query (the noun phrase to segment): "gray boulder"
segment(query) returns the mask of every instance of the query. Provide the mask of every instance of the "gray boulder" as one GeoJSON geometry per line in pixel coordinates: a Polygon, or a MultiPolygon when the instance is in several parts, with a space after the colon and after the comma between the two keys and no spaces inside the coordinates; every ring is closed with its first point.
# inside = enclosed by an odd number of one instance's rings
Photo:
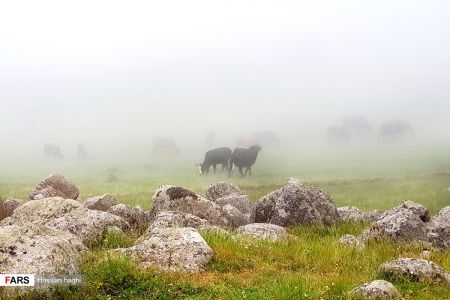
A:
{"type": "Polygon", "coordinates": [[[242,195],[242,193],[240,189],[235,185],[230,183],[223,182],[219,182],[210,185],[206,188],[205,195],[206,198],[213,201],[220,198],[231,195],[242,195]]]}
{"type": "Polygon", "coordinates": [[[250,201],[247,195],[231,194],[233,195],[228,195],[214,200],[214,202],[220,205],[220,206],[231,205],[237,208],[241,213],[246,214],[251,214],[253,206],[253,205],[250,201]]]}
{"type": "Polygon", "coordinates": [[[412,258],[401,258],[382,264],[379,268],[379,272],[386,276],[390,278],[396,278],[400,277],[407,278],[413,281],[417,281],[430,284],[437,284],[450,285],[450,274],[448,273],[436,264],[430,261],[424,259],[412,258]]]}
{"type": "Polygon", "coordinates": [[[329,194],[319,189],[305,185],[298,180],[291,178],[285,186],[261,198],[255,205],[252,214],[251,221],[258,223],[270,223],[286,227],[298,225],[308,225],[317,224],[332,225],[338,222],[340,218],[335,205],[331,200],[329,194]]]}
{"type": "Polygon", "coordinates": [[[163,228],[154,230],[138,239],[131,248],[116,249],[111,252],[116,253],[120,253],[124,255],[135,259],[142,268],[156,267],[165,272],[200,272],[205,270],[209,262],[213,257],[214,253],[196,229],[187,227],[182,228],[163,228]]]}
{"type": "Polygon", "coordinates": [[[141,229],[148,227],[149,223],[148,215],[139,207],[131,206],[124,204],[118,204],[108,208],[107,212],[120,217],[127,221],[132,228],[141,229]]]}
{"type": "Polygon", "coordinates": [[[112,195],[107,193],[100,196],[97,196],[89,198],[84,201],[84,206],[88,208],[89,209],[102,211],[106,211],[111,207],[117,204],[118,204],[118,200],[112,195]]]}
{"type": "Polygon", "coordinates": [[[445,206],[447,207],[442,208],[438,214],[432,217],[427,225],[427,234],[429,242],[436,248],[445,249],[450,249],[450,206],[445,206]]]}
{"type": "Polygon", "coordinates": [[[42,275],[71,274],[75,274],[79,272],[78,267],[78,261],[82,252],[87,250],[80,240],[71,234],[52,229],[46,226],[39,225],[35,226],[13,226],[3,226],[0,231],[0,262],[0,273],[13,274],[24,274],[37,273],[42,275]]]}
{"type": "Polygon", "coordinates": [[[208,221],[206,220],[191,214],[182,212],[166,211],[161,211],[157,213],[157,214],[154,220],[148,228],[147,230],[147,234],[150,234],[151,231],[156,230],[163,228],[186,227],[191,227],[197,229],[202,228],[208,225],[208,221]]]}
{"type": "Polygon", "coordinates": [[[228,227],[236,228],[247,224],[250,223],[250,214],[243,214],[240,210],[233,206],[228,204],[222,207],[222,212],[224,216],[228,221],[228,227]]]}
{"type": "Polygon", "coordinates": [[[285,228],[277,225],[265,223],[254,223],[239,227],[235,230],[238,234],[238,237],[247,237],[272,241],[276,241],[288,238],[289,236],[285,228]]]}
{"type": "Polygon", "coordinates": [[[365,240],[370,240],[389,239],[395,242],[405,242],[409,243],[414,242],[425,244],[427,240],[426,229],[426,224],[420,219],[418,214],[406,208],[400,207],[385,212],[380,219],[372,224],[369,229],[365,230],[362,234],[362,238],[365,240]]]}
{"type": "Polygon", "coordinates": [[[0,222],[0,227],[15,225],[31,226],[44,225],[65,232],[71,233],[78,237],[84,242],[89,242],[101,237],[107,228],[111,226],[117,226],[123,229],[129,229],[129,224],[122,218],[106,212],[86,209],[83,204],[77,201],[58,197],[39,200],[41,201],[29,201],[18,207],[11,216],[5,219],[0,222]]]}
{"type": "MultiPolygon", "coordinates": [[[[0,230],[0,273],[5,274],[38,274],[41,276],[74,275],[81,273],[78,266],[82,254],[87,250],[80,240],[71,234],[55,230],[45,226],[14,226],[4,226],[0,230]]],[[[43,291],[49,287],[45,285],[31,287],[9,287],[0,292],[0,298],[4,299],[29,298],[30,294],[36,291],[43,291]]]]}
{"type": "Polygon", "coordinates": [[[401,204],[397,207],[393,209],[403,208],[407,209],[411,211],[419,217],[423,222],[427,222],[430,218],[428,209],[426,208],[422,205],[414,202],[410,200],[405,200],[401,202],[401,204]]]}
{"type": "Polygon", "coordinates": [[[377,280],[370,282],[366,283],[352,290],[349,294],[349,299],[368,300],[401,300],[402,298],[400,294],[393,284],[387,281],[383,280],[377,280]]]}
{"type": "Polygon", "coordinates": [[[72,183],[67,180],[64,176],[60,175],[50,175],[33,188],[29,196],[31,200],[38,200],[51,197],[61,197],[67,199],[77,199],[79,195],[79,191],[77,187],[72,183]]]}
{"type": "Polygon", "coordinates": [[[154,219],[157,213],[161,211],[172,211],[183,212],[198,216],[199,217],[208,221],[210,225],[215,225],[223,227],[234,227],[238,218],[239,211],[233,211],[231,214],[229,209],[224,209],[219,205],[189,190],[179,187],[166,185],[157,189],[153,197],[152,207],[149,214],[151,219],[154,219]]]}

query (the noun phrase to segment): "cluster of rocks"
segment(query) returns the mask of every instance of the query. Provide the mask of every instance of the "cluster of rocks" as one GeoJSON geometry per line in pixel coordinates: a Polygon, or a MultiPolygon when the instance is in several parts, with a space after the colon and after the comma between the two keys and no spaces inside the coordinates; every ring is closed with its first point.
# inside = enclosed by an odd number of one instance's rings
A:
{"type": "MultiPolygon", "coordinates": [[[[450,206],[445,207],[437,214],[431,217],[427,208],[419,204],[409,200],[404,200],[399,205],[380,214],[359,237],[348,235],[343,236],[338,242],[348,245],[362,246],[366,242],[376,240],[390,240],[396,243],[404,243],[419,244],[427,248],[450,249],[450,206]]],[[[354,212],[353,215],[361,216],[368,213],[361,212],[355,208],[350,209],[345,208],[346,216],[350,215],[349,211],[354,212]]]]}
{"type": "Polygon", "coordinates": [[[153,266],[165,271],[179,271],[196,272],[204,270],[213,256],[213,252],[198,230],[226,233],[230,230],[235,230],[237,239],[264,239],[270,241],[278,241],[293,237],[287,233],[285,226],[313,224],[333,225],[340,220],[337,209],[326,192],[305,185],[296,179],[290,179],[284,187],[262,198],[254,204],[233,184],[221,182],[207,186],[204,197],[182,187],[166,185],[157,189],[152,198],[152,209],[146,212],[139,208],[120,203],[113,195],[106,194],[86,199],[82,201],[78,200],[79,190],[73,183],[60,175],[50,175],[32,189],[28,200],[10,199],[0,203],[0,225],[3,234],[0,243],[0,260],[8,262],[0,266],[0,273],[16,273],[27,272],[45,274],[54,274],[57,270],[67,272],[77,272],[76,261],[82,252],[87,250],[90,244],[103,238],[104,234],[110,230],[125,232],[135,228],[144,233],[131,247],[110,250],[134,258],[143,267],[153,266]],[[33,258],[46,253],[58,253],[74,253],[68,258],[61,257],[52,263],[42,265],[43,261],[32,263],[33,258]],[[24,243],[19,248],[17,235],[24,239],[24,243]],[[50,242],[44,248],[42,242],[47,236],[50,242]],[[55,267],[60,264],[64,266],[71,266],[71,270],[55,267]],[[27,250],[23,250],[26,245],[37,245],[27,250]],[[17,251],[22,251],[21,255],[17,257],[17,251]]]}
{"type": "MultiPolygon", "coordinates": [[[[408,280],[422,282],[428,284],[450,286],[450,274],[448,273],[435,263],[424,259],[410,258],[400,258],[383,264],[379,266],[379,272],[381,276],[390,279],[398,279],[400,278],[408,280]]],[[[393,284],[385,280],[374,280],[357,287],[348,293],[349,299],[361,299],[398,300],[403,299],[398,291],[393,284]]]]}
{"type": "MultiPolygon", "coordinates": [[[[78,201],[79,191],[75,185],[61,175],[50,175],[32,189],[28,200],[10,199],[0,203],[0,273],[38,273],[42,275],[54,275],[58,273],[73,274],[79,272],[77,263],[82,254],[88,250],[91,243],[102,239],[108,231],[123,232],[135,230],[143,234],[131,247],[109,250],[114,255],[123,255],[134,259],[142,268],[155,267],[165,272],[199,272],[206,269],[214,253],[202,236],[203,231],[223,233],[234,232],[237,239],[279,241],[295,238],[287,232],[286,227],[319,224],[330,226],[342,221],[371,222],[369,228],[358,237],[346,235],[340,239],[340,243],[363,248],[366,241],[385,237],[394,241],[427,243],[435,247],[448,249],[450,245],[450,207],[443,208],[436,216],[430,217],[428,210],[422,206],[411,201],[404,201],[398,206],[383,213],[379,211],[364,212],[355,207],[336,207],[327,192],[307,185],[294,178],[289,179],[285,186],[270,193],[254,203],[233,184],[221,182],[208,186],[203,196],[182,187],[165,185],[158,188],[152,198],[152,208],[147,212],[138,207],[122,204],[112,195],[106,194],[78,201]]],[[[381,266],[380,272],[394,276],[401,274],[416,274],[414,278],[428,278],[427,272],[433,272],[432,279],[448,282],[448,274],[430,262],[415,261],[413,268],[401,261],[381,266]]],[[[383,281],[375,281],[355,289],[353,294],[363,297],[367,290],[377,293],[390,295],[395,300],[398,294],[391,284],[383,281]]]]}

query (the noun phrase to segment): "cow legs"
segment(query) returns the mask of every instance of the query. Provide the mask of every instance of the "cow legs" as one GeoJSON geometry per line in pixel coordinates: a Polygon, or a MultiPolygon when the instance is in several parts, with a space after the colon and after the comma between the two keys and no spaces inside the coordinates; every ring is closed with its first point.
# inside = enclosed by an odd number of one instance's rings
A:
{"type": "Polygon", "coordinates": [[[239,167],[239,171],[242,177],[246,176],[243,174],[242,167],[239,167]]]}
{"type": "Polygon", "coordinates": [[[248,172],[250,176],[251,174],[251,167],[247,167],[244,175],[245,177],[247,174],[248,172]]]}
{"type": "Polygon", "coordinates": [[[232,161],[228,167],[228,174],[229,172],[228,177],[231,177],[231,175],[233,167],[233,164],[232,161]]]}
{"type": "Polygon", "coordinates": [[[213,168],[215,174],[216,172],[216,164],[213,164],[213,168]]]}

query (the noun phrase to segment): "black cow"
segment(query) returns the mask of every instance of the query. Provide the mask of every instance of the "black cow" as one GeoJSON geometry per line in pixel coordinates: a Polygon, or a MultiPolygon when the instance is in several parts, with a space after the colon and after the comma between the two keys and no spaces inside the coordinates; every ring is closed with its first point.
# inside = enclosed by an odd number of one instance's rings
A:
{"type": "Polygon", "coordinates": [[[229,174],[230,178],[234,164],[239,167],[239,171],[242,177],[245,177],[248,172],[251,176],[251,167],[256,161],[258,154],[261,149],[260,145],[254,145],[247,149],[241,148],[236,148],[233,152],[230,159],[229,174]],[[242,168],[247,168],[244,174],[242,168]]]}
{"type": "Polygon", "coordinates": [[[398,121],[391,121],[387,122],[382,125],[380,130],[379,137],[380,141],[384,142],[390,140],[390,141],[394,141],[404,137],[408,135],[414,135],[414,131],[408,121],[396,120],[398,121]]]}
{"type": "Polygon", "coordinates": [[[63,155],[61,151],[60,146],[56,145],[46,144],[43,148],[43,154],[45,158],[50,159],[48,158],[57,159],[63,159],[63,155]]]}
{"type": "Polygon", "coordinates": [[[348,138],[349,139],[347,131],[345,127],[339,126],[331,126],[327,128],[327,137],[330,142],[348,142],[348,138]]]}
{"type": "Polygon", "coordinates": [[[210,150],[206,152],[205,157],[203,163],[199,164],[199,171],[201,175],[206,174],[208,173],[211,166],[213,166],[214,172],[215,174],[216,172],[216,168],[217,164],[221,164],[222,166],[221,170],[223,172],[225,168],[228,169],[230,158],[232,153],[231,149],[230,149],[226,147],[223,147],[211,150],[210,150]]]}

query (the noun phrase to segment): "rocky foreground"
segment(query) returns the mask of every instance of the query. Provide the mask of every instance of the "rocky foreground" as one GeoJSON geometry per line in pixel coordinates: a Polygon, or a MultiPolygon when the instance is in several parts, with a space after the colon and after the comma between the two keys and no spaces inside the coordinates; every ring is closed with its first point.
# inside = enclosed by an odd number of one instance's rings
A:
{"type": "MultiPolygon", "coordinates": [[[[77,187],[61,175],[51,175],[33,188],[28,199],[8,199],[0,204],[0,273],[35,273],[43,275],[79,274],[78,264],[82,255],[89,251],[89,246],[103,237],[106,231],[126,232],[138,230],[143,233],[130,248],[110,249],[110,254],[133,258],[141,268],[158,268],[164,272],[201,272],[208,269],[208,265],[215,254],[199,232],[210,231],[232,235],[239,240],[265,239],[272,242],[283,241],[297,238],[287,232],[287,227],[319,224],[331,226],[343,221],[361,222],[369,226],[360,236],[344,235],[338,242],[344,247],[364,248],[367,242],[388,239],[395,243],[421,244],[425,249],[450,250],[450,206],[444,207],[436,216],[431,216],[426,208],[412,201],[404,201],[398,206],[384,212],[379,211],[365,212],[355,207],[336,207],[327,192],[308,186],[296,179],[291,179],[281,188],[270,193],[254,203],[233,184],[222,182],[210,185],[202,196],[182,187],[166,185],[157,189],[152,198],[152,208],[147,212],[138,207],[122,204],[112,195],[107,194],[83,200],[78,199],[79,192],[77,187]]],[[[381,265],[379,271],[389,278],[400,277],[432,284],[450,285],[450,275],[436,264],[427,259],[427,251],[423,251],[425,259],[401,258],[381,265]]],[[[392,284],[383,280],[376,280],[356,288],[348,293],[349,297],[360,299],[401,299],[400,295],[392,284]]]]}

